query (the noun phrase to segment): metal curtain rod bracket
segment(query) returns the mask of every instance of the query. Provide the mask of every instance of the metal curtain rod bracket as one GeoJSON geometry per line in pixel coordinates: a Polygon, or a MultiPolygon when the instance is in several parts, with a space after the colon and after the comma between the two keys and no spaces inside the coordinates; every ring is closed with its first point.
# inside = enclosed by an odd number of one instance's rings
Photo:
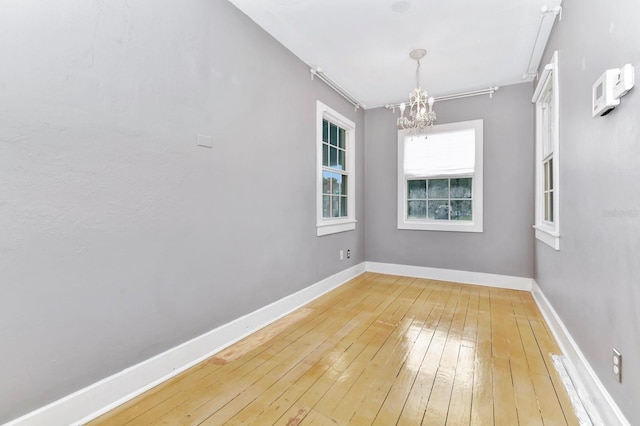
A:
{"type": "Polygon", "coordinates": [[[313,80],[316,76],[322,81],[343,97],[353,105],[354,105],[356,111],[360,108],[365,108],[366,106],[360,102],[352,95],[345,89],[327,75],[322,69],[318,67],[318,68],[310,68],[311,79],[313,80]]]}
{"type": "MultiPolygon", "coordinates": [[[[441,101],[457,99],[475,96],[484,95],[489,95],[490,98],[492,98],[494,93],[499,90],[499,86],[490,86],[489,88],[472,91],[465,92],[454,94],[435,97],[435,102],[441,101]]],[[[399,107],[400,103],[386,104],[385,108],[389,109],[395,112],[395,109],[399,107]]]]}

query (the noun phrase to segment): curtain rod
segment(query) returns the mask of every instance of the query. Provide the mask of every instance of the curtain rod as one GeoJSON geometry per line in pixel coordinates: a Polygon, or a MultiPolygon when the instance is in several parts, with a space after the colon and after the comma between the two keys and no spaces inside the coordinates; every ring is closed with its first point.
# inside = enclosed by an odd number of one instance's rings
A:
{"type": "Polygon", "coordinates": [[[526,80],[538,77],[537,70],[541,59],[548,41],[557,15],[561,21],[562,17],[562,6],[559,5],[553,8],[550,8],[546,5],[541,7],[539,24],[535,40],[532,49],[526,71],[523,74],[522,78],[526,80]],[[551,15],[551,20],[546,18],[551,15]]]}
{"type": "MultiPolygon", "coordinates": [[[[441,101],[457,99],[488,94],[491,99],[494,93],[499,90],[500,86],[491,86],[486,89],[482,89],[471,91],[448,95],[439,96],[434,98],[436,102],[437,101],[441,101]]],[[[395,109],[399,107],[400,103],[396,103],[394,104],[389,104],[385,105],[385,108],[393,110],[395,113],[395,109]]]]}
{"type": "Polygon", "coordinates": [[[345,89],[336,82],[329,77],[322,69],[318,67],[319,68],[311,68],[310,71],[312,80],[316,76],[330,87],[335,91],[342,96],[354,106],[356,110],[360,108],[365,108],[366,106],[360,102],[352,95],[345,89]]]}

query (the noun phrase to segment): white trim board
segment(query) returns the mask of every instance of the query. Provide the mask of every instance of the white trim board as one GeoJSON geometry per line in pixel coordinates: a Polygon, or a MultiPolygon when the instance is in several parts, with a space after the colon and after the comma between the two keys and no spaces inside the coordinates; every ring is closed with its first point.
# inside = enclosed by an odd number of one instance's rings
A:
{"type": "Polygon", "coordinates": [[[532,291],[533,279],[520,277],[474,272],[425,267],[384,263],[366,261],[366,271],[371,272],[412,277],[438,280],[485,286],[526,291],[532,291]]]}
{"type": "Polygon", "coordinates": [[[617,425],[630,426],[630,424],[602,383],[592,368],[577,344],[548,300],[537,283],[533,281],[532,293],[534,298],[562,351],[572,367],[568,371],[579,395],[592,420],[595,425],[617,425]]]}
{"type": "Polygon", "coordinates": [[[4,425],[6,426],[80,425],[99,416],[204,360],[232,344],[365,272],[364,262],[347,269],[239,318],[100,381],[14,420],[4,425]]]}

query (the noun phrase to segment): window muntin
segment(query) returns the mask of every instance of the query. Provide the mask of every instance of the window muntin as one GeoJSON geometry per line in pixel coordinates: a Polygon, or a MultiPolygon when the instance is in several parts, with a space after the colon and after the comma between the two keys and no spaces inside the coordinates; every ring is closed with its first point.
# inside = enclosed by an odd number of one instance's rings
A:
{"type": "Polygon", "coordinates": [[[398,131],[398,228],[402,229],[482,232],[482,119],[473,121],[438,125],[429,129],[427,135],[412,135],[406,131],[398,131]]]}
{"type": "Polygon", "coordinates": [[[317,106],[317,206],[317,235],[321,236],[355,229],[355,160],[354,156],[355,146],[355,123],[318,101],[317,106]]]}

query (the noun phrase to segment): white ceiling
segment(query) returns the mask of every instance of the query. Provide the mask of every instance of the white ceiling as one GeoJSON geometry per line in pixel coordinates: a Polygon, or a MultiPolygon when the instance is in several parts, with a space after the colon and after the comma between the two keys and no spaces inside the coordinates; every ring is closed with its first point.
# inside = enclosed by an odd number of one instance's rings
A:
{"type": "Polygon", "coordinates": [[[542,6],[556,7],[562,0],[411,0],[409,9],[403,13],[394,12],[391,7],[398,0],[229,0],[312,68],[319,67],[368,108],[376,107],[404,100],[415,85],[415,62],[407,56],[413,48],[427,48],[428,54],[421,62],[421,83],[430,95],[437,96],[524,82],[522,75],[526,71],[539,26],[542,6]]]}

